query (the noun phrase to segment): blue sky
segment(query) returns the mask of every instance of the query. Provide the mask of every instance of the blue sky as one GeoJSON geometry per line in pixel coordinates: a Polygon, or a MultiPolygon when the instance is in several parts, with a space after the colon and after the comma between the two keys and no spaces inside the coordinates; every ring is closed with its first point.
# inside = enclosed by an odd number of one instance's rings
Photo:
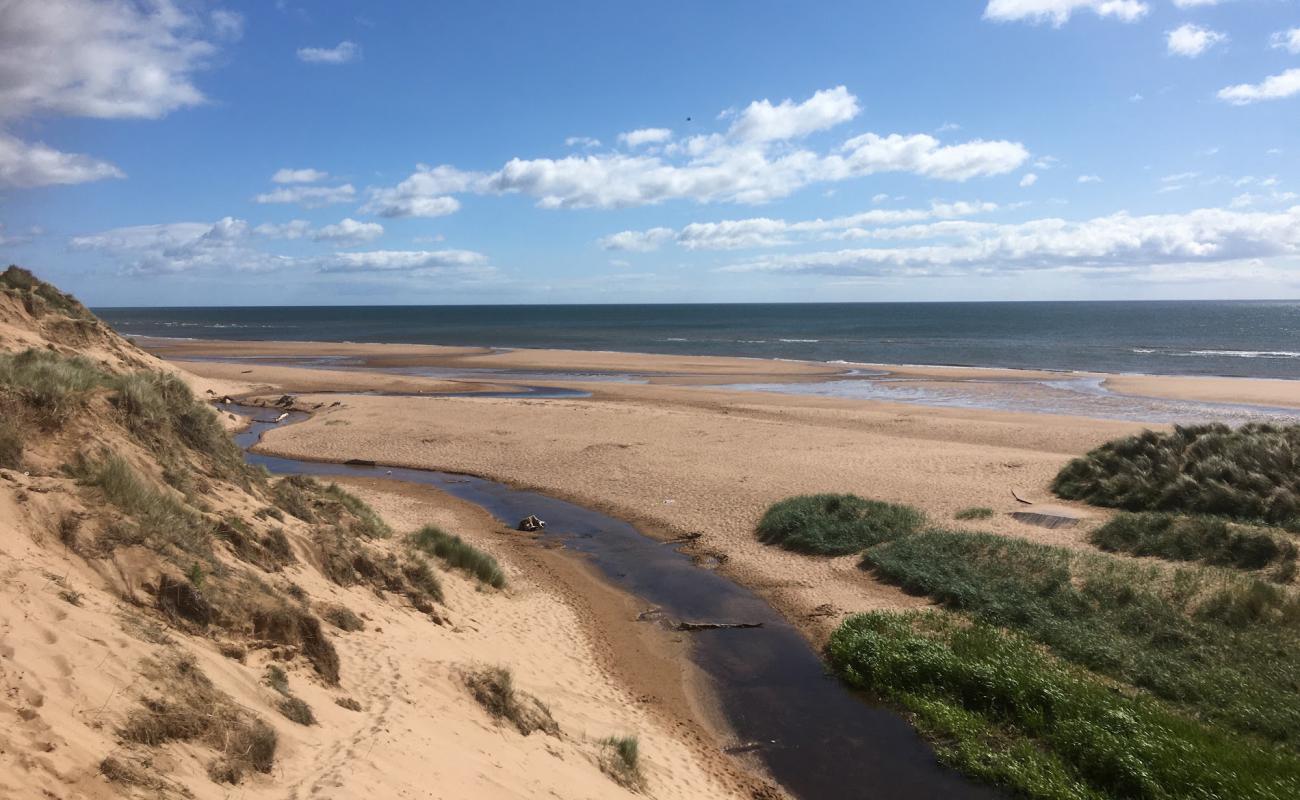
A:
{"type": "Polygon", "coordinates": [[[1292,0],[993,0],[986,2],[407,3],[6,0],[0,9],[0,259],[22,263],[98,305],[770,301],[1028,299],[1269,298],[1300,296],[1300,4],[1292,0]]]}

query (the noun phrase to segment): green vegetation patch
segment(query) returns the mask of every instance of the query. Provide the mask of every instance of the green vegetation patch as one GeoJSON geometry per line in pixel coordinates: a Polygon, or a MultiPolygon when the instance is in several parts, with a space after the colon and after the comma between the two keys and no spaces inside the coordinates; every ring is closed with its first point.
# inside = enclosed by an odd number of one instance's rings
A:
{"type": "Polygon", "coordinates": [[[1174,511],[1219,515],[1245,520],[1261,520],[1288,526],[1300,525],[1300,425],[1283,426],[1251,423],[1236,429],[1220,424],[1177,427],[1171,432],[1150,431],[1109,442],[1070,462],[1055,478],[1052,488],[1061,497],[1132,511],[1174,511]]]}
{"type": "Polygon", "coordinates": [[[466,542],[458,536],[448,533],[433,525],[427,525],[410,536],[410,543],[419,550],[443,560],[448,566],[468,573],[480,581],[495,588],[503,588],[506,583],[506,578],[497,561],[490,555],[466,542]]]}
{"type": "Polygon", "coordinates": [[[93,319],[91,312],[71,295],[60,291],[52,285],[38,279],[30,271],[11,264],[0,276],[0,291],[18,298],[29,313],[38,318],[53,310],[75,319],[93,319]]]}
{"type": "Polygon", "coordinates": [[[1300,794],[1300,762],[1292,754],[1260,746],[1256,741],[1212,729],[1172,712],[1148,697],[1124,693],[1086,671],[1064,664],[1047,654],[1029,638],[983,624],[932,612],[901,614],[878,612],[848,618],[834,633],[827,647],[828,660],[843,680],[911,711],[923,732],[936,741],[940,757],[953,767],[1031,798],[1282,798],[1300,794]]]}
{"type": "Polygon", "coordinates": [[[600,760],[601,768],[619,784],[630,789],[637,790],[644,786],[645,780],[640,768],[639,755],[639,738],[633,735],[607,737],[600,741],[605,750],[600,760]]]}
{"type": "Polygon", "coordinates": [[[73,470],[82,483],[100,488],[107,501],[120,510],[130,519],[130,524],[116,526],[111,539],[126,544],[142,544],[161,551],[174,546],[187,553],[207,556],[211,553],[212,524],[168,492],[139,477],[128,461],[115,453],[107,452],[98,461],[84,460],[73,470]]]}
{"type": "Polygon", "coordinates": [[[85,359],[78,357],[67,357],[45,350],[30,349],[16,354],[0,354],[0,393],[10,401],[3,404],[21,411],[41,428],[53,430],[61,426],[86,404],[91,391],[105,384],[110,376],[85,359]]]}
{"type": "Polygon", "coordinates": [[[796,552],[826,555],[844,555],[857,552],[883,541],[912,533],[920,529],[925,521],[924,515],[913,507],[865,499],[851,494],[817,494],[792,497],[778,502],[770,507],[757,526],[758,537],[763,543],[774,544],[796,552]]]}
{"type": "Polygon", "coordinates": [[[987,534],[928,531],[871,548],[864,557],[864,565],[912,592],[926,595],[953,609],[969,612],[984,623],[1017,630],[1046,645],[1061,658],[1145,690],[1207,721],[1294,748],[1300,747],[1300,686],[1294,678],[1300,669],[1300,602],[1294,592],[1248,576],[1197,567],[1169,570],[1100,554],[1088,554],[987,534]]]}
{"type": "Polygon", "coordinates": [[[958,511],[954,514],[954,518],[958,520],[980,520],[992,518],[995,513],[993,509],[985,507],[970,507],[958,511]]]}
{"type": "Polygon", "coordinates": [[[24,440],[21,431],[11,418],[0,418],[0,468],[15,469],[21,469],[23,462],[24,440]]]}
{"type": "Polygon", "coordinates": [[[272,500],[278,509],[306,522],[325,522],[344,527],[353,535],[368,539],[385,538],[391,535],[391,529],[370,506],[335,483],[326,484],[304,475],[290,475],[276,482],[272,488],[272,500]]]}
{"type": "Polygon", "coordinates": [[[1218,517],[1176,515],[1161,513],[1121,513],[1090,533],[1091,542],[1104,550],[1122,552],[1138,556],[1155,556],[1176,561],[1192,561],[1247,570],[1257,570],[1272,566],[1278,567],[1277,575],[1291,577],[1299,552],[1294,537],[1274,528],[1235,523],[1218,517]]]}

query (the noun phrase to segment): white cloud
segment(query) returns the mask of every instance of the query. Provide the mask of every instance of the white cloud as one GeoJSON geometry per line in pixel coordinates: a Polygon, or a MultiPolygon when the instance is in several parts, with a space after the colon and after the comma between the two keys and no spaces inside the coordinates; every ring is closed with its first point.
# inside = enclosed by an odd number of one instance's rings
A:
{"type": "Polygon", "coordinates": [[[1258,84],[1242,84],[1226,87],[1217,93],[1218,98],[1235,105],[1244,105],[1262,101],[1287,98],[1300,93],[1300,68],[1293,68],[1276,75],[1270,76],[1258,84]]]}
{"type": "Polygon", "coordinates": [[[109,119],[134,118],[157,119],[172,111],[205,103],[205,96],[193,83],[193,74],[207,65],[217,49],[204,35],[230,39],[238,34],[235,15],[218,10],[204,19],[169,0],[139,3],[80,0],[8,0],[0,5],[0,170],[5,185],[20,187],[76,183],[121,176],[122,172],[110,164],[86,155],[63,153],[43,144],[21,142],[3,131],[7,126],[35,116],[64,116],[109,119]]]}
{"type": "Polygon", "coordinates": [[[406,272],[420,274],[471,274],[482,273],[488,270],[486,256],[478,252],[463,250],[411,251],[378,250],[374,251],[337,253],[322,266],[322,271],[331,272],[406,272]]]}
{"type": "Polygon", "coordinates": [[[1019,182],[1019,186],[1022,188],[1026,188],[1034,185],[1038,181],[1038,176],[1034,173],[1028,173],[1023,176],[1019,182]]]}
{"type": "Polygon", "coordinates": [[[1160,180],[1167,184],[1182,183],[1199,177],[1200,173],[1191,171],[1163,176],[1160,180]]]}
{"type": "Polygon", "coordinates": [[[309,186],[305,185],[283,186],[266,193],[256,195],[253,200],[260,204],[283,203],[296,203],[308,208],[314,208],[337,203],[349,202],[355,200],[356,190],[350,183],[337,186],[309,186]]]}
{"type": "Polygon", "coordinates": [[[621,251],[646,252],[655,250],[666,241],[670,241],[675,237],[675,233],[672,229],[664,227],[657,227],[644,231],[625,231],[610,235],[599,240],[600,246],[606,250],[621,251]]]}
{"type": "Polygon", "coordinates": [[[1144,16],[1149,10],[1149,5],[1138,0],[989,0],[984,13],[984,18],[996,21],[1028,21],[1038,23],[1049,21],[1057,27],[1065,24],[1074,12],[1088,10],[1102,17],[1114,17],[1125,22],[1132,22],[1144,16]]]}
{"type": "Polygon", "coordinates": [[[996,211],[999,207],[996,203],[977,201],[959,201],[950,203],[935,202],[927,209],[875,209],[837,218],[794,221],[764,217],[708,222],[691,223],[676,232],[669,228],[659,227],[643,231],[624,231],[600,239],[599,243],[605,250],[652,251],[669,242],[675,241],[677,245],[688,250],[722,250],[785,246],[801,241],[865,238],[864,226],[893,224],[931,220],[948,220],[996,211]]]}
{"type": "Polygon", "coordinates": [[[381,224],[370,222],[360,222],[351,218],[345,218],[338,223],[327,225],[314,232],[311,236],[313,241],[326,242],[339,246],[351,246],[371,241],[383,235],[384,229],[381,224]]]}
{"type": "Polygon", "coordinates": [[[564,143],[566,147],[580,147],[589,149],[601,146],[601,140],[592,137],[582,136],[572,136],[566,138],[564,143]]]}
{"type": "Polygon", "coordinates": [[[61,152],[41,143],[25,142],[0,131],[0,187],[26,188],[46,185],[75,184],[110,178],[122,178],[126,175],[117,167],[107,162],[85,155],[61,152]]]}
{"type": "Polygon", "coordinates": [[[1177,55],[1192,58],[1199,56],[1215,45],[1228,39],[1225,34],[1193,24],[1187,23],[1166,33],[1167,52],[1171,55],[1177,55]]]}
{"type": "Polygon", "coordinates": [[[1173,0],[1173,5],[1180,9],[1187,9],[1199,7],[1204,7],[1217,5],[1224,0],[1173,0]]]}
{"type": "Polygon", "coordinates": [[[417,201],[437,201],[436,211],[450,213],[449,195],[457,193],[497,194],[520,193],[534,197],[542,208],[627,208],[683,199],[705,202],[761,203],[788,195],[811,184],[842,181],[883,172],[906,172],[939,180],[960,181],[1015,171],[1030,155],[1020,142],[975,140],[948,145],[927,134],[881,136],[873,133],[856,136],[825,153],[798,147],[793,140],[851,118],[857,113],[857,99],[839,87],[822,91],[802,103],[757,101],[738,113],[726,133],[703,134],[669,144],[659,153],[607,153],[531,159],[514,158],[494,172],[467,172],[448,165],[430,168],[422,165],[397,187],[374,188],[364,211],[391,216],[410,216],[417,201]]]}
{"type": "Polygon", "coordinates": [[[331,48],[306,47],[296,50],[298,59],[304,63],[325,64],[344,64],[354,60],[360,56],[360,48],[354,43],[346,40],[331,48]]]}
{"type": "Polygon", "coordinates": [[[118,228],[96,234],[74,237],[69,242],[74,250],[101,252],[117,260],[128,274],[149,275],[177,273],[206,268],[242,271],[262,271],[296,265],[297,259],[257,251],[249,246],[249,237],[253,232],[246,221],[227,216],[213,223],[176,223],[118,228]]]}
{"type": "Polygon", "coordinates": [[[252,231],[255,235],[267,238],[295,240],[303,238],[311,232],[311,224],[305,220],[292,220],[285,223],[264,223],[257,226],[252,231]]]}
{"type": "Polygon", "coordinates": [[[1135,93],[1128,98],[1130,103],[1138,103],[1143,101],[1144,99],[1143,95],[1139,93],[1135,93]]]}
{"type": "Polygon", "coordinates": [[[1100,176],[1093,174],[1078,175],[1077,182],[1081,184],[1098,183],[1102,182],[1102,178],[1100,176]]]}
{"type": "Polygon", "coordinates": [[[328,177],[328,173],[310,168],[297,169],[287,168],[282,168],[273,174],[271,180],[276,183],[283,184],[306,183],[313,183],[321,181],[328,177]]]}
{"type": "Polygon", "coordinates": [[[645,128],[618,134],[618,140],[631,149],[646,144],[652,144],[666,142],[672,138],[672,130],[664,128],[645,128]]]}
{"type": "Polygon", "coordinates": [[[1296,27],[1285,31],[1281,31],[1273,34],[1270,40],[1271,47],[1279,49],[1284,49],[1293,54],[1300,54],[1300,27],[1296,27]]]}
{"type": "Polygon", "coordinates": [[[874,275],[909,275],[1000,274],[1037,270],[1125,270],[1141,274],[1161,265],[1214,264],[1300,255],[1300,205],[1276,213],[1248,212],[1209,208],[1181,214],[1131,216],[1124,212],[1080,222],[1052,218],[1012,224],[962,222],[916,226],[891,236],[888,229],[874,238],[930,238],[929,243],[904,247],[871,247],[812,253],[771,255],[723,267],[724,272],[810,273],[843,276],[874,275]]]}
{"type": "Polygon", "coordinates": [[[767,99],[754,101],[739,114],[727,134],[736,140],[755,143],[795,139],[839,125],[856,117],[860,111],[856,98],[843,85],[827,90],[820,90],[807,100],[797,103],[788,98],[775,106],[767,99]]]}

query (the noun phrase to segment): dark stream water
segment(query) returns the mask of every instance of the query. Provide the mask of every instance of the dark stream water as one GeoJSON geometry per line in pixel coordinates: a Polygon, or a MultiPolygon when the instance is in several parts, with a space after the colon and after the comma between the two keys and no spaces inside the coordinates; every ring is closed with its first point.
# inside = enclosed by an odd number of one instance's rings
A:
{"type": "MultiPolygon", "coordinates": [[[[741,743],[762,743],[756,751],[774,778],[796,796],[810,800],[859,798],[934,799],[994,798],[1002,795],[939,765],[930,747],[900,715],[866,701],[829,675],[817,654],[800,634],[758,596],[627,523],[565,501],[472,476],[411,468],[354,466],[279,458],[250,451],[274,422],[258,420],[236,438],[251,462],[278,474],[294,473],[330,477],[375,477],[427,485],[476,504],[509,525],[533,513],[549,523],[543,535],[590,559],[608,580],[675,620],[762,622],[762,628],[691,632],[691,657],[710,680],[724,715],[741,743]]],[[[227,409],[259,418],[279,411],[232,405],[227,409]]],[[[525,388],[528,398],[546,397],[550,390],[525,388]]],[[[295,411],[282,425],[300,421],[307,416],[295,411]]]]}

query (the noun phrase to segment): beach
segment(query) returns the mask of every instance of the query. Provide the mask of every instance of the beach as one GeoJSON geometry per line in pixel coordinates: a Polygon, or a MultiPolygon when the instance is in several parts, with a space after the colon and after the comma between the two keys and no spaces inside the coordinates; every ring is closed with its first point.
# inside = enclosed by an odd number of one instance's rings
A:
{"type": "MultiPolygon", "coordinates": [[[[870,609],[919,607],[925,602],[867,576],[852,557],[811,559],[757,543],[753,527],[771,502],[799,493],[844,492],[916,506],[939,523],[1081,548],[1088,528],[1107,516],[1104,510],[1078,506],[1082,526],[1051,530],[1020,524],[1008,515],[1023,506],[1015,497],[1056,504],[1048,484],[1065,462],[1108,440],[1150,427],[1143,423],[1016,411],[954,408],[727,389],[724,384],[819,381],[845,372],[844,365],[745,359],[560,351],[315,343],[146,340],[145,344],[194,374],[225,381],[253,397],[295,393],[301,408],[320,407],[308,421],[268,433],[261,447],[266,452],[313,460],[365,459],[384,464],[469,473],[560,497],[634,523],[648,535],[669,539],[699,533],[689,548],[728,576],[757,591],[817,644],[847,615],[870,609]],[[409,396],[493,389],[522,382],[578,390],[590,396],[547,399],[409,396]],[[472,380],[393,375],[379,368],[429,372],[481,370],[472,380]],[[953,514],[971,506],[994,509],[994,518],[972,524],[954,521],[953,514]],[[294,363],[348,364],[347,370],[283,365],[294,363]],[[380,396],[385,391],[407,392],[408,396],[380,396]],[[569,380],[545,379],[572,372],[569,380]]],[[[1181,400],[1300,406],[1290,381],[1088,375],[1126,391],[1181,400]]],[[[926,385],[1025,386],[1062,377],[1061,373],[990,369],[853,365],[926,385]]]]}

